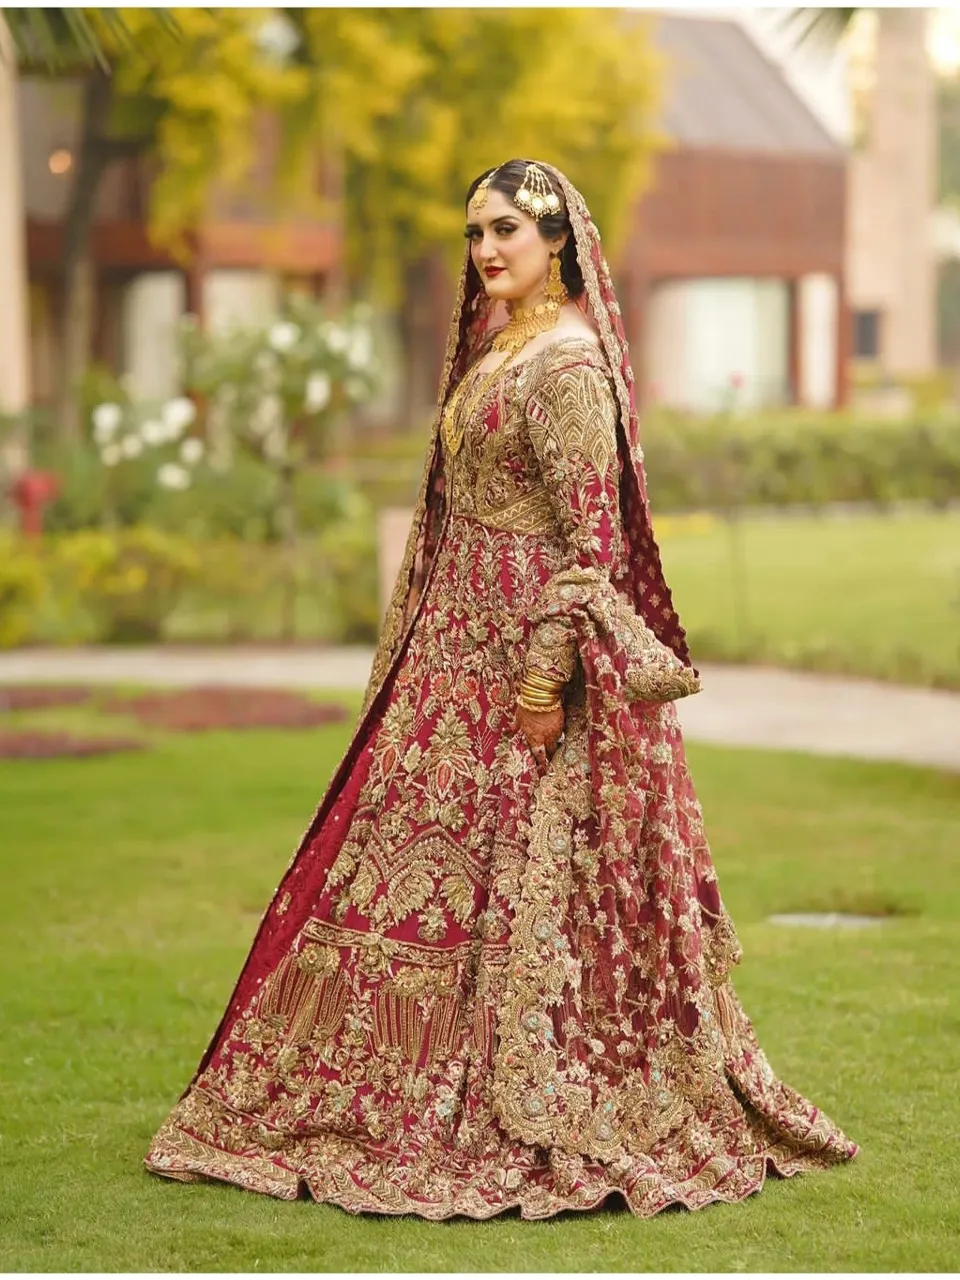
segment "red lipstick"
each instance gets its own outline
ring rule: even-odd
[[[484,274],[489,278],[493,278],[499,275],[506,269],[503,268],[489,267],[484,269]]]

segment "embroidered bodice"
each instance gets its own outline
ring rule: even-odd
[[[522,363],[504,366],[478,403],[471,405],[469,394],[461,411],[470,414],[458,454],[445,457],[445,489],[450,495],[451,517],[474,520],[490,529],[534,537],[556,548],[558,568],[598,568],[613,578],[622,571],[623,545],[619,514],[619,472],[617,448],[618,406],[608,366],[601,349],[585,339],[565,339],[554,342]],[[545,623],[538,627],[530,645],[529,665],[563,680],[571,676],[575,655],[566,629],[559,623]]]

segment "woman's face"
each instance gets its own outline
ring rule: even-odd
[[[549,269],[551,250],[556,251],[562,247],[563,237],[552,244],[544,240],[534,219],[516,207],[510,199],[501,192],[490,189],[484,207],[478,211],[468,204],[466,234],[470,242],[472,260],[488,294],[492,299],[532,306],[541,300]]]

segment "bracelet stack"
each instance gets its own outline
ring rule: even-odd
[[[526,671],[522,678],[516,700],[518,706],[532,712],[551,712],[560,709],[562,705],[560,695],[564,687],[564,682],[551,679],[535,671]]]

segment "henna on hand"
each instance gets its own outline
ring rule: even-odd
[[[523,732],[529,746],[534,755],[545,762],[555,751],[565,724],[565,715],[562,707],[552,711],[532,712],[524,708],[516,706],[514,729]]]

